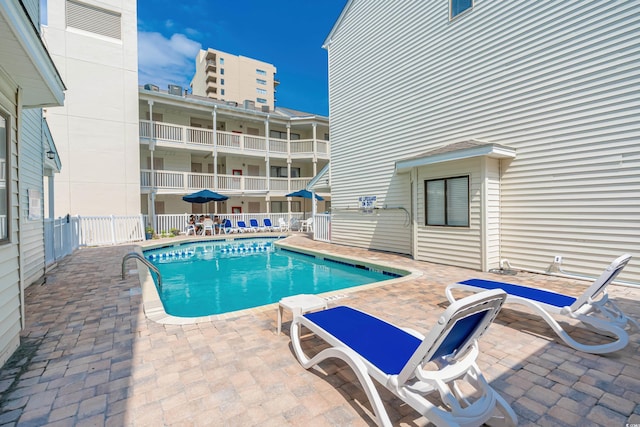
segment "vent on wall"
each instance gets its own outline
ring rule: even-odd
[[[101,35],[121,40],[121,14],[73,0],[66,0],[66,26]]]

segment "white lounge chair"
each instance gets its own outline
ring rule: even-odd
[[[517,417],[505,400],[489,385],[475,362],[479,353],[477,341],[485,332],[497,314],[506,297],[504,292],[497,290],[477,294],[453,303],[444,313],[429,334],[425,337],[415,331],[399,328],[373,316],[349,307],[342,306],[294,317],[290,333],[295,354],[302,366],[308,369],[329,358],[337,358],[346,362],[355,372],[373,408],[379,426],[390,426],[391,422],[372,379],[384,386],[430,421],[439,426],[478,426],[485,422],[506,425],[517,425]],[[302,325],[331,345],[309,359],[302,349],[299,329]],[[474,398],[462,394],[457,381],[463,381],[475,389]],[[437,392],[442,403],[438,404],[424,396]]]
[[[456,301],[451,291],[456,289],[477,292],[489,289],[501,289],[508,293],[506,303],[520,304],[531,308],[546,321],[564,342],[571,347],[582,352],[598,354],[614,352],[625,347],[629,341],[627,327],[631,328],[640,329],[638,322],[626,316],[615,303],[608,298],[606,288],[616,277],[629,261],[631,255],[625,254],[613,261],[593,284],[578,298],[543,289],[479,279],[473,279],[449,285],[446,290],[446,296],[450,302]],[[552,315],[561,315],[578,320],[586,327],[607,336],[611,336],[617,340],[609,343],[592,345],[583,344],[578,342],[570,336]]]
[[[229,219],[225,219],[221,227],[222,227],[222,231],[226,234],[229,234],[237,231],[232,225],[231,221]]]
[[[252,230],[249,226],[247,226],[245,221],[241,220],[240,220],[238,221],[237,222],[237,228],[236,226],[237,231],[241,233],[254,231],[256,230]]]
[[[260,231],[264,231],[264,230],[260,225],[256,218],[251,218],[249,221],[249,226],[250,230],[256,232]]]
[[[274,226],[269,218],[264,218],[263,220],[264,226],[264,230],[269,231],[275,231],[280,230],[280,227],[276,226]]]

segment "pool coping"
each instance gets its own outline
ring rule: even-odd
[[[188,318],[175,316],[166,313],[150,271],[140,260],[136,259],[137,271],[142,291],[143,309],[146,317],[153,322],[170,325],[188,325],[223,320],[256,313],[260,313],[271,310],[275,311],[278,307],[278,302],[256,307],[219,314]],[[386,285],[394,284],[415,279],[424,275],[421,270],[406,268],[398,268],[383,261],[374,256],[365,258],[354,256],[347,257],[333,253],[329,250],[313,250],[289,244],[288,237],[277,241],[273,245],[289,250],[314,256],[318,258],[335,260],[351,264],[356,264],[397,274],[407,274],[404,276],[338,290],[321,293],[317,295],[330,301],[342,298],[348,294]],[[185,244],[195,242],[202,242],[202,239],[185,239],[178,243],[150,245],[144,247],[145,250]],[[243,238],[271,237],[251,235],[241,237]],[[137,246],[135,251],[142,255],[142,246]],[[230,238],[225,235],[225,240]]]

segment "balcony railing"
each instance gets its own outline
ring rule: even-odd
[[[262,176],[246,176],[217,174],[217,182],[213,174],[159,170],[155,170],[153,187],[159,190],[165,190],[179,194],[196,191],[205,188],[229,194],[238,193],[264,193],[268,192],[287,193],[305,188],[312,178],[308,177],[300,178],[269,178]],[[150,170],[141,170],[141,187],[149,190],[152,186]]]
[[[267,137],[221,131],[216,131],[217,141],[217,150],[221,152],[234,153],[241,151],[249,151],[263,155],[269,154],[280,156],[288,156],[296,158],[307,158],[316,156],[325,159],[329,159],[330,151],[329,141],[317,139],[288,140],[276,138],[269,138],[267,143]],[[206,147],[213,149],[214,141],[214,134],[212,130],[186,126],[182,126],[159,122],[153,122],[140,119],[140,140],[148,140],[152,138],[158,143],[180,144],[186,147],[188,146],[201,148]]]

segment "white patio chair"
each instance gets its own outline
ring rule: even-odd
[[[208,218],[206,218],[203,223],[202,235],[207,235],[207,231],[209,231],[211,235],[214,235],[214,223],[212,219]]]
[[[313,231],[313,217],[311,217],[307,219],[300,222],[301,224],[301,231],[305,232],[309,232]]]
[[[289,223],[282,218],[280,217],[278,220],[279,227],[281,231],[290,231]]]

